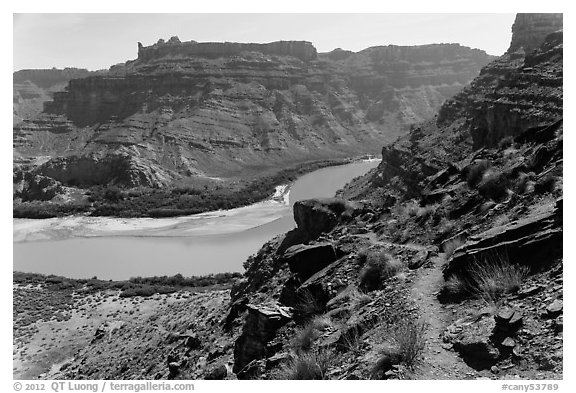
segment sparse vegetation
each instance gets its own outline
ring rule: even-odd
[[[13,207],[13,216],[17,218],[47,218],[63,216],[78,213],[89,213],[94,216],[141,217],[166,217],[190,215],[208,211],[234,208],[251,204],[267,198],[273,194],[276,186],[289,183],[305,173],[324,167],[345,164],[350,160],[320,160],[301,164],[282,170],[272,175],[247,180],[241,184],[213,185],[158,188],[123,188],[113,185],[99,185],[84,189],[88,195],[86,202],[64,203],[56,203],[48,201],[40,201],[20,203],[15,203]]]
[[[532,183],[530,174],[527,174],[522,172],[518,176],[516,180],[513,188],[515,192],[521,195],[528,193],[534,186],[533,181]]]
[[[48,289],[53,291],[72,290],[81,290],[89,292],[97,292],[107,290],[120,290],[120,297],[146,296],[150,296],[158,293],[162,294],[175,292],[180,288],[191,288],[204,287],[216,285],[228,285],[243,275],[240,273],[220,273],[212,275],[202,276],[184,277],[180,274],[173,276],[147,277],[144,278],[140,277],[132,278],[127,281],[112,281],[100,280],[96,278],[86,279],[73,279],[52,275],[46,276],[41,274],[31,273],[13,272],[13,282],[24,285],[29,284],[37,285],[40,284],[46,285]]]
[[[505,149],[510,147],[513,146],[514,142],[514,137],[512,136],[508,136],[503,138],[499,141],[498,145],[500,149]]]
[[[550,193],[554,191],[556,184],[556,177],[550,174],[548,174],[537,181],[534,185],[534,191],[539,194],[541,194]]]
[[[505,293],[512,293],[518,290],[529,273],[529,269],[525,266],[510,263],[507,257],[500,255],[484,257],[482,260],[475,260],[469,268],[465,277],[461,276],[451,276],[444,285],[442,292],[442,296],[448,300],[458,300],[464,297],[470,296],[485,300],[491,303],[496,303]]]
[[[314,296],[309,290],[303,290],[298,294],[298,298],[297,303],[294,308],[296,313],[300,318],[305,319],[309,319],[315,316],[320,314],[324,311],[324,307]]]
[[[507,258],[501,257],[487,258],[482,262],[475,262],[469,272],[471,277],[469,285],[471,293],[480,298],[490,302],[496,302],[503,294],[510,293],[517,291],[528,274],[529,270],[527,267],[510,263]]]
[[[398,346],[398,351],[400,362],[410,368],[412,368],[415,362],[425,348],[426,342],[426,337],[425,335],[429,325],[422,321],[409,321],[400,325],[396,331],[395,330],[394,338]]]
[[[479,183],[487,169],[491,167],[491,163],[487,160],[479,160],[468,168],[468,172],[466,174],[466,181],[470,187],[475,187]]]
[[[341,339],[341,343],[340,348],[346,352],[351,352],[354,356],[358,356],[361,354],[362,350],[363,341],[361,332],[356,328],[352,328],[342,334]]]
[[[274,375],[274,379],[285,380],[324,380],[328,379],[328,372],[330,368],[336,361],[336,352],[329,349],[320,349],[315,351],[303,352],[298,354],[282,365]]]
[[[489,169],[483,175],[478,188],[480,194],[495,201],[499,201],[506,197],[508,189],[508,180],[505,174],[495,170]]]
[[[307,351],[311,349],[313,343],[320,335],[322,331],[333,325],[330,319],[326,317],[317,316],[309,322],[301,329],[297,331],[293,341],[293,347],[296,352]]]
[[[390,255],[383,251],[374,251],[368,253],[366,263],[359,276],[359,287],[366,291],[372,291],[381,288],[383,282],[387,279],[393,276],[402,269],[402,264],[397,260],[392,258]]]

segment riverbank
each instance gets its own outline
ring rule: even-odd
[[[140,217],[132,218],[93,216],[87,213],[41,219],[19,218],[13,218],[13,242],[19,242],[68,239],[74,237],[105,237],[109,236],[152,237],[178,237],[201,236],[234,233],[254,228],[290,215],[290,192],[296,179],[293,179],[290,183],[277,185],[272,195],[268,195],[267,199],[247,206],[206,212],[196,214],[162,218]],[[351,162],[379,163],[379,159],[369,158],[363,158]],[[346,164],[337,164],[329,167],[336,167]]]
[[[227,210],[253,204],[271,198],[278,186],[290,183],[304,174],[326,167],[348,164],[359,159],[347,158],[339,159],[310,161],[298,164],[288,168],[248,179],[221,179],[211,182],[199,181],[198,184],[169,187],[165,189],[151,188],[138,188],[126,189],[113,186],[94,186],[90,188],[67,188],[66,195],[59,196],[50,201],[15,201],[13,207],[13,218],[47,219],[81,214],[93,217],[144,218],[158,218],[186,216],[220,210]]]
[[[158,219],[144,218],[70,217],[39,220],[15,219],[13,251],[13,269],[18,271],[60,275],[65,277],[82,278],[97,276],[104,279],[121,280],[136,276],[182,275],[193,276],[227,272],[241,272],[246,259],[272,238],[296,227],[290,205],[298,200],[335,196],[335,192],[356,177],[364,174],[377,165],[379,161],[359,161],[351,164],[320,169],[302,176],[289,187],[279,188],[275,199],[232,210],[207,213],[193,216]]]

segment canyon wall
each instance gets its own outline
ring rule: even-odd
[[[563,14],[553,13],[518,13],[512,28],[513,35],[510,47],[508,51],[510,53],[515,51],[522,47],[526,51],[532,50],[538,48],[543,42],[547,35],[558,30],[562,30],[563,26]]]
[[[216,57],[234,56],[243,52],[258,52],[269,55],[292,56],[300,59],[304,61],[316,60],[317,54],[316,48],[310,42],[304,41],[278,41],[264,44],[254,43],[218,42],[207,42],[199,43],[195,41],[182,42],[176,37],[172,37],[168,42],[160,41],[153,45],[145,47],[140,43],[138,43],[138,60],[147,61],[168,56],[175,57],[187,57],[194,56],[215,58]]]
[[[67,185],[81,180],[69,176],[75,163],[85,162],[72,157],[98,154],[104,168],[109,168],[105,156],[129,155],[167,175],[160,177],[165,184],[191,179],[256,175],[262,170],[275,170],[309,160],[346,157],[377,152],[382,144],[408,132],[410,125],[430,118],[445,100],[459,91],[493,58],[482,51],[453,44],[444,44],[404,47],[391,45],[371,48],[344,56],[317,53],[311,43],[286,41],[267,44],[209,43],[181,42],[174,38],[148,47],[139,46],[139,58],[113,67],[105,74],[70,80],[66,90],[54,93],[52,101],[46,103],[43,113],[16,126],[14,142],[16,155],[25,161],[37,156],[71,157],[65,166],[60,161],[52,168],[68,168],[60,177],[55,169],[49,172]],[[117,175],[103,176],[103,169],[93,181],[82,176],[82,183],[93,184],[102,181],[124,184],[122,179],[140,179],[146,187],[150,178],[157,186],[157,176]],[[132,180],[125,185],[137,185]]]

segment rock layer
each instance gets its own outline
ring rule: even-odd
[[[113,67],[105,74],[71,80],[65,91],[54,93],[53,101],[46,103],[45,112],[14,128],[16,154],[24,160],[40,156],[89,156],[95,153],[105,156],[129,155],[157,168],[168,177],[168,183],[191,179],[255,174],[264,169],[276,169],[313,159],[337,158],[376,151],[378,145],[406,132],[410,124],[430,117],[443,101],[454,94],[492,58],[482,51],[452,44],[427,45],[413,47],[387,46],[370,48],[346,57],[318,54],[310,43],[287,41],[265,44],[210,43],[182,42],[174,38],[148,47],[139,46],[139,58]],[[79,157],[68,162],[84,162]]]

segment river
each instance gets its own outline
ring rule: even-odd
[[[296,201],[316,197],[330,197],[352,179],[363,174],[378,165],[378,160],[367,160],[344,165],[320,169],[305,175],[296,180],[286,193],[284,188],[279,187],[275,199],[236,209],[199,214],[194,216],[160,219],[123,219],[79,216],[42,220],[14,219],[13,232],[13,269],[18,271],[60,275],[73,278],[87,278],[95,276],[101,279],[121,280],[137,276],[173,275],[179,273],[185,276],[241,271],[243,262],[268,240],[295,227],[291,207]]]

